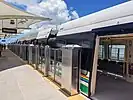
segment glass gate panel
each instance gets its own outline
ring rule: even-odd
[[[35,65],[35,46],[33,46],[32,49],[32,64]]]
[[[47,69],[46,66],[47,68],[46,61],[46,57],[48,57],[50,56],[46,56],[45,51],[45,47],[42,47],[41,50],[41,61],[42,71],[44,74],[44,76],[47,76]],[[47,59],[48,59],[49,58],[47,58]]]
[[[22,48],[22,43],[20,46],[20,58],[22,58],[23,51],[22,50],[23,46]]]
[[[25,60],[25,48],[23,43],[22,48],[22,59]]]
[[[43,69],[44,59],[44,47],[42,45],[39,49],[39,63],[38,67],[39,71],[43,72],[43,71],[44,67]]]
[[[56,67],[55,76],[55,81],[59,83],[60,84],[61,84],[61,80],[62,70],[61,66],[62,60],[62,52],[59,48],[57,51],[56,49],[56,60],[55,69]]]
[[[28,61],[29,55],[28,45],[26,45],[26,54],[25,52],[26,56],[26,61]]]
[[[23,60],[26,61],[27,61],[28,52],[27,47],[27,45],[25,43],[22,48],[23,50],[22,51],[23,55],[22,53],[23,57]]]
[[[28,54],[29,52],[28,56],[28,60],[29,64],[32,64],[32,45],[31,43],[28,47]]]
[[[48,73],[50,77],[50,78],[55,79],[55,50],[51,48],[50,51],[50,62],[49,66]]]
[[[18,45],[18,56],[20,56],[20,45]]]
[[[62,51],[59,49],[55,49],[51,48],[50,51],[50,61],[49,65],[48,74],[50,77],[51,78],[58,83],[61,84],[61,80],[62,70],[61,66],[62,60]]]

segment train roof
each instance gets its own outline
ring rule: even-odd
[[[59,31],[58,36],[74,34],[75,33],[80,33],[84,32],[91,31],[94,29],[99,28],[111,26],[125,24],[125,23],[129,23],[133,22],[133,1],[129,1],[124,3],[105,9],[100,11],[86,16],[80,18],[72,21],[67,22],[61,25],[60,24],[60,28]]]

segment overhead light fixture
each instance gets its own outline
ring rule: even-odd
[[[17,23],[20,24],[24,24],[29,20],[25,18],[26,19],[22,19]]]
[[[14,20],[10,20],[10,24],[15,24],[15,21]]]

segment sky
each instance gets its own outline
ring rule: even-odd
[[[91,13],[93,13],[100,10],[113,6],[127,1],[129,0],[65,0],[65,1],[70,9],[70,7],[71,7],[76,10],[80,17],[87,15]]]

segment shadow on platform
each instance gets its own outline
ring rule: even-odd
[[[14,54],[9,50],[4,50],[2,53],[2,57],[0,57],[0,71],[2,71],[13,68],[18,67],[25,64],[25,63]]]

